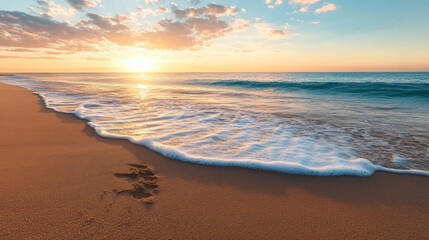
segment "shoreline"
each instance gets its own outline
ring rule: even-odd
[[[257,161],[259,160],[246,159],[242,161],[230,161],[227,159],[207,158],[209,157],[202,158],[191,156],[176,150],[158,146],[151,141],[142,140],[135,140],[131,137],[127,136],[118,136],[114,134],[103,132],[103,129],[98,129],[95,127],[91,126],[91,120],[86,119],[85,116],[75,112],[76,113],[61,111],[47,106],[47,102],[49,99],[41,94],[34,92],[32,93],[36,95],[43,101],[44,107],[59,113],[65,113],[73,115],[78,118],[85,121],[100,136],[106,138],[119,139],[123,139],[140,146],[147,148],[160,154],[167,158],[195,164],[220,167],[232,167],[252,169],[279,173],[293,175],[298,175],[322,177],[343,176],[348,176],[367,177],[372,175],[376,172],[386,172],[398,174],[408,174],[424,176],[429,176],[429,171],[414,169],[409,169],[391,168],[376,164],[364,158],[356,158],[349,164],[357,166],[351,167],[339,167],[335,168],[307,166],[299,163],[277,162],[278,161],[269,162]]]
[[[320,238],[338,239],[351,238],[358,239],[425,238],[429,233],[427,225],[429,221],[429,177],[378,172],[369,177],[340,176],[336,177],[318,177],[294,175],[235,167],[220,167],[184,162],[167,158],[153,151],[125,140],[101,137],[83,120],[71,114],[59,113],[46,108],[40,98],[23,88],[0,84],[0,126],[2,130],[0,137],[0,236],[7,239],[28,238],[55,238],[74,239],[97,238],[117,239],[139,238],[162,239],[206,239],[229,238],[277,239],[292,238],[297,239]],[[128,164],[144,164],[154,169],[159,179],[159,193],[154,195],[153,204],[143,204],[129,196],[116,196],[114,190],[128,189],[132,183],[116,177],[114,173],[127,172]]]

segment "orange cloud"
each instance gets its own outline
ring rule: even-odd
[[[72,16],[75,15],[76,11],[74,8],[68,8],[49,0],[39,0],[38,2],[37,0],[38,6],[36,7],[43,11],[38,15],[49,17],[56,17],[67,18]]]
[[[93,57],[91,58],[85,58],[86,60],[91,61],[110,61],[110,59],[101,57]]]
[[[83,51],[100,51],[113,45],[141,47],[151,49],[164,49],[173,50],[194,49],[207,46],[209,41],[221,37],[230,32],[243,30],[249,25],[245,22],[236,20],[235,16],[238,12],[237,7],[220,5],[212,3],[204,7],[196,8],[178,9],[176,4],[170,4],[173,11],[173,18],[162,18],[159,23],[150,30],[136,29],[130,25],[135,20],[119,14],[113,17],[88,12],[85,19],[78,20],[74,23],[57,21],[53,19],[17,11],[0,11],[0,47],[31,48],[42,48],[58,54]],[[87,6],[93,6],[90,1],[78,0],[68,0],[77,9]],[[179,15],[182,11],[185,15]]]
[[[252,25],[257,28],[261,35],[261,36],[271,38],[284,38],[290,35],[289,32],[286,31],[282,29],[275,29],[271,27],[271,24],[263,22],[264,23],[256,23]]]
[[[298,10],[301,12],[307,12],[309,7],[307,6],[303,7]]]
[[[40,59],[45,59],[54,60],[52,59],[57,60],[62,58],[47,56],[41,56],[35,57],[23,56],[7,55],[0,55],[0,59],[37,59],[35,60]]]
[[[336,5],[331,3],[332,4],[326,4],[320,8],[315,10],[315,13],[321,13],[335,10],[337,9]]]
[[[95,43],[104,39],[98,34],[93,29],[73,26],[65,22],[58,22],[51,19],[32,15],[26,13],[15,11],[0,11],[0,46],[7,47],[40,48],[67,49],[67,48],[82,49],[88,50],[92,48],[90,43]]]

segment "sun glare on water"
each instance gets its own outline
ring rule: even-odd
[[[125,69],[126,67],[129,71],[136,72],[146,72],[151,71],[154,65],[154,61],[151,59],[150,59],[143,57],[136,57],[138,58],[133,58],[124,60],[124,61]]]

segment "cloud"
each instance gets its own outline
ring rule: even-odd
[[[85,18],[72,23],[65,21],[59,21],[52,18],[15,11],[0,11],[0,48],[34,48],[49,49],[50,53],[61,54],[83,51],[98,51],[109,48],[114,45],[140,47],[150,49],[165,49],[172,50],[197,49],[208,45],[211,40],[225,36],[229,32],[241,31],[249,26],[249,22],[235,17],[238,11],[236,7],[219,5],[212,3],[199,8],[189,8],[182,10],[185,14],[181,15],[174,12],[172,18],[162,18],[158,23],[147,28],[133,28],[134,19],[124,15],[106,16],[95,13],[86,13]],[[172,10],[179,10],[176,5],[172,4]],[[76,3],[87,3],[84,1],[72,1]]]
[[[252,25],[256,28],[257,28],[261,36],[272,39],[277,39],[284,38],[290,35],[289,32],[286,31],[282,29],[278,29],[272,28],[270,23],[263,22],[261,23],[256,23]]]
[[[207,16],[208,15],[212,15],[221,16],[225,15],[230,16],[234,16],[236,15],[238,11],[236,6],[225,6],[212,3],[205,7]]]
[[[179,9],[176,4],[171,4],[172,11],[174,15],[176,18],[197,17],[203,15],[213,15],[218,17],[225,16],[236,16],[238,12],[238,11],[236,6],[225,6],[212,3],[206,6],[198,8],[191,7],[184,9]]]
[[[161,2],[162,1],[164,0],[146,0],[146,2],[145,0],[146,4],[152,5],[152,4]]]
[[[305,6],[301,8],[298,10],[301,12],[307,12],[309,7],[307,6]]]
[[[331,3],[332,4],[326,4],[320,8],[315,10],[315,13],[321,13],[335,10],[337,9],[336,5]]]
[[[283,0],[276,0],[273,5],[269,5],[268,8],[273,8],[278,5],[281,5],[283,2]],[[272,0],[266,0],[265,3],[267,4],[271,4],[272,2]]]
[[[294,4],[294,5],[298,4],[303,5],[311,5],[316,3],[320,1],[321,0],[290,0],[289,3],[290,4]]]
[[[91,61],[110,61],[110,59],[101,57],[88,57],[90,58],[85,58],[86,60]]]
[[[169,11],[168,8],[162,7],[160,6],[156,9],[149,8],[140,6],[137,6],[138,12],[131,12],[130,14],[135,17],[138,17],[143,18],[149,15],[158,16],[162,15],[168,12]]]
[[[111,31],[111,32],[126,31],[130,28],[126,25],[121,23],[121,21],[128,20],[127,17],[118,14],[116,18],[108,17],[107,17],[93,13],[88,13],[87,15],[90,19],[91,20],[84,22],[87,24],[92,24],[98,27],[102,30]]]
[[[158,7],[159,12],[162,14],[164,14],[168,12],[169,11],[168,8],[162,7],[160,7],[162,6]]]
[[[188,0],[188,3],[192,5],[197,5],[202,1],[198,0]]]
[[[249,20],[241,19],[235,19],[233,23],[231,24],[232,26],[233,31],[235,32],[239,32],[243,31],[249,27],[250,26],[250,22]]]
[[[159,24],[159,29],[158,31],[143,33],[140,38],[146,48],[153,49],[162,49],[179,50],[194,47],[197,43],[196,39],[193,36],[193,31],[187,24],[169,19],[163,19]]]
[[[83,10],[84,7],[95,7],[99,4],[96,3],[101,3],[101,0],[67,0],[68,3],[74,8],[78,10]]]
[[[38,0],[37,3],[37,8],[43,11],[38,15],[55,18],[56,17],[67,18],[72,16],[75,15],[76,11],[74,8],[68,8],[63,6],[59,4],[57,4],[49,0]]]
[[[12,11],[0,11],[0,47],[7,47],[32,48],[42,48],[61,49],[61,51],[93,51],[97,50],[96,43],[103,41],[103,38],[95,31],[89,28],[83,27],[76,27],[64,22],[58,22],[48,18],[30,15],[22,12]]]
[[[62,59],[58,57],[46,56],[40,56],[36,57],[24,56],[6,55],[0,55],[0,59],[37,59],[35,60],[40,59]]]
[[[188,48],[197,48],[205,45],[209,41],[216,38],[224,36],[225,33],[233,31],[233,30],[226,21],[221,20],[212,15],[204,17],[193,17],[187,18],[184,22],[171,19],[163,19],[159,24],[159,29],[158,31],[143,33],[140,38],[144,43],[144,46],[150,49],[158,49],[181,50]]]
[[[295,27],[290,25],[289,23],[286,23],[284,26],[285,29],[290,29],[288,30],[295,29]]]
[[[179,9],[177,4],[171,2],[170,6],[173,14],[173,18],[163,18],[156,27],[155,31],[141,33],[138,38],[139,44],[150,49],[165,49],[172,50],[195,49],[207,45],[210,40],[222,37],[228,32],[241,31],[248,27],[249,22],[243,19],[235,19],[239,9],[234,6],[225,6],[212,3],[199,8],[191,7],[183,9]],[[231,21],[232,18],[236,20]]]
[[[26,48],[14,48],[12,49],[8,49],[5,51],[12,52],[35,52],[34,50]]]
[[[248,21],[234,18],[238,12],[237,6],[225,6],[212,3],[202,7],[190,7],[183,9],[179,9],[177,3],[170,3],[171,10],[173,14],[173,18],[164,18],[159,22],[154,31],[144,32],[137,37],[139,44],[146,48],[153,49],[181,50],[188,49],[194,50],[208,45],[210,40],[222,37],[228,32],[241,31],[248,27]]]

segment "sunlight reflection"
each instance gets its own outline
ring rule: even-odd
[[[137,87],[143,89],[148,89],[148,86],[143,84],[138,84]]]
[[[140,99],[146,99],[148,94],[148,85],[141,84],[137,84],[137,89],[139,90],[138,93],[140,95]]]

